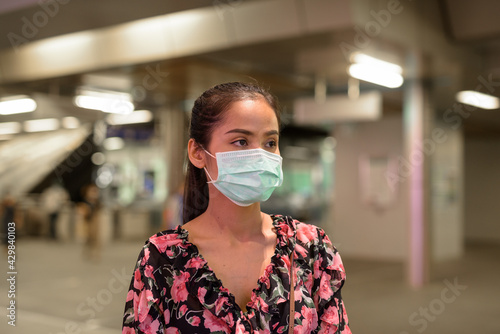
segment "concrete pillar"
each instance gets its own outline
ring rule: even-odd
[[[180,182],[184,180],[183,168],[185,160],[187,140],[186,116],[184,111],[179,106],[173,106],[161,110],[160,115],[160,123],[159,123],[162,142],[166,161],[167,177],[167,196],[171,195],[176,189]]]
[[[409,248],[407,263],[407,278],[410,285],[416,288],[423,286],[429,279],[431,245],[429,236],[430,228],[429,215],[430,207],[430,198],[429,194],[430,182],[429,164],[430,156],[425,153],[425,141],[432,126],[433,111],[429,104],[429,93],[423,82],[421,75],[423,64],[422,55],[416,52],[410,52],[407,57],[405,69],[407,69],[407,80],[404,87],[403,118],[404,153],[406,162],[401,168],[402,176],[406,178],[405,186],[408,193],[408,226]]]

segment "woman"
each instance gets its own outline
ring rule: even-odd
[[[277,102],[267,91],[255,85],[235,82],[218,85],[206,91],[196,100],[192,112],[188,150],[189,165],[185,192],[183,225],[157,234],[148,240],[139,256],[126,302],[123,326],[124,333],[350,333],[340,291],[345,279],[344,269],[339,255],[321,229],[278,215],[269,215],[260,211],[260,202],[268,199],[274,189],[282,183],[281,159],[278,147],[280,120]]]

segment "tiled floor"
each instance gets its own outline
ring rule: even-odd
[[[432,282],[423,289],[413,290],[407,286],[404,280],[404,269],[401,264],[368,262],[343,259],[349,276],[344,289],[344,299],[347,306],[352,330],[354,334],[472,333],[491,334],[500,332],[500,245],[470,245],[464,258],[458,261],[441,264],[435,267]],[[99,263],[82,261],[80,244],[48,242],[34,239],[21,239],[17,241],[16,268],[16,327],[9,326],[7,317],[0,318],[0,333],[50,333],[55,334],[68,333],[96,333],[100,334],[119,333],[124,302],[134,262],[142,245],[142,241],[115,242],[105,246]],[[0,287],[0,304],[5,314],[8,303],[7,268],[6,263],[4,267],[4,279]]]

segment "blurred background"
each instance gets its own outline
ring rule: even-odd
[[[286,214],[324,228],[341,253],[347,273],[344,296],[353,333],[500,333],[500,288],[500,204],[498,199],[500,156],[500,2],[493,0],[251,0],[133,1],[103,0],[0,0],[0,188],[2,235],[10,241],[13,235],[7,224],[15,221],[15,286],[3,278],[0,288],[0,304],[7,314],[0,323],[1,333],[120,333],[124,302],[135,261],[144,241],[152,234],[178,224],[185,165],[188,119],[194,99],[210,86],[226,81],[258,81],[277,95],[283,108],[281,146],[285,182],[262,207],[264,212]],[[10,300],[16,300],[15,327],[8,324]],[[6,279],[9,272],[6,247],[3,265]]]

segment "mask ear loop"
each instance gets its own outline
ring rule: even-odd
[[[208,176],[210,180],[211,181],[207,181],[207,183],[213,183],[216,181],[214,180],[213,180],[210,174],[206,168],[207,167],[203,167],[203,168]],[[200,146],[205,152],[206,153],[213,158],[215,159],[217,158],[210,153],[201,145]]]
[[[207,169],[205,168],[207,167],[203,167],[210,180],[211,181],[207,181],[207,183],[213,183],[215,182],[210,175]]]

